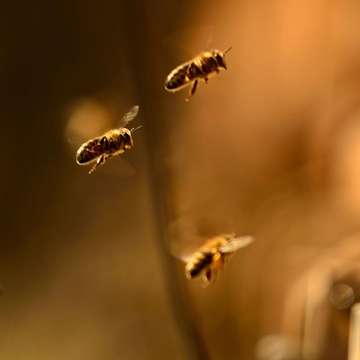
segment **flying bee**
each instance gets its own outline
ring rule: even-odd
[[[219,73],[221,68],[227,70],[227,66],[225,60],[225,54],[231,50],[231,47],[223,52],[216,50],[202,53],[190,61],[179,66],[168,75],[165,82],[165,89],[171,92],[175,92],[192,83],[188,96],[185,101],[189,101],[196,91],[199,79],[203,79],[207,85],[209,77]]]
[[[190,280],[198,277],[202,277],[204,287],[208,286],[211,283],[215,282],[218,276],[218,273],[224,269],[224,265],[237,250],[248,245],[254,241],[253,236],[246,236],[235,238],[235,233],[225,235],[220,235],[210,239],[193,254],[186,258],[181,258],[186,262],[185,271],[186,277]]]
[[[139,106],[134,106],[121,120],[117,128],[107,132],[103,135],[90,140],[81,145],[76,154],[76,162],[80,165],[87,165],[95,161],[97,162],[88,173],[91,174],[101,165],[105,163],[108,159],[120,154],[121,154],[127,150],[133,148],[133,141],[132,134],[136,131],[141,128],[141,126],[128,130],[125,126],[137,116],[139,110]]]

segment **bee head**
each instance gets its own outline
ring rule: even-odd
[[[215,59],[218,66],[219,67],[221,67],[227,70],[227,66],[225,60],[225,54],[232,49],[230,48],[222,52],[218,50],[213,50],[213,55]]]
[[[132,148],[133,146],[133,141],[132,134],[131,130],[127,129],[128,128],[123,128],[123,133],[121,134],[125,142],[126,149],[127,148]]]

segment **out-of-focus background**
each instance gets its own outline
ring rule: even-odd
[[[172,1],[73,1],[1,2],[0,20],[1,216],[0,263],[0,360],[194,359],[327,360],[357,359],[355,334],[359,321],[355,308],[360,296],[360,3],[354,0],[332,1]],[[189,244],[168,230],[183,223],[203,238],[225,233],[256,236],[256,242],[238,252],[227,265],[217,283],[203,290],[200,281],[188,282],[184,276],[184,264],[172,255],[180,255]],[[134,135],[134,149],[102,166],[92,175],[75,163],[75,151],[81,143],[116,126],[122,115],[137,103],[141,111],[131,125],[144,127]],[[194,97],[186,103],[187,89],[174,94],[164,91],[164,79],[172,69],[206,49],[234,47],[227,55],[228,70],[200,85]]]

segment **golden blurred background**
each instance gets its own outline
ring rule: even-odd
[[[155,359],[328,360],[359,359],[360,318],[356,302],[360,300],[360,3],[356,0],[330,1],[197,1],[38,1],[2,2],[0,14],[0,103],[2,164],[0,174],[1,187],[0,316],[0,360],[120,360]],[[188,245],[172,238],[169,227],[182,219],[204,237],[226,233],[255,236],[257,242],[235,254],[216,284],[203,289],[198,281],[187,282],[183,264],[172,254]],[[139,115],[131,125],[144,127],[134,135],[134,149],[102,166],[92,175],[75,163],[75,153],[79,144],[116,126],[122,115],[137,103],[140,107]],[[187,89],[174,94],[164,91],[164,80],[173,68],[204,50],[209,38],[214,49],[234,48],[226,55],[228,70],[209,80],[208,86],[201,82],[191,102],[185,102]]]

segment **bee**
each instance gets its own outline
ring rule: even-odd
[[[224,265],[237,250],[248,245],[254,241],[253,236],[246,236],[235,238],[235,233],[225,235],[220,235],[210,239],[194,253],[188,257],[182,258],[186,262],[185,271],[186,277],[190,280],[198,277],[202,277],[204,287],[208,286],[211,283],[215,282],[218,276],[218,273],[224,269]]]
[[[227,70],[227,66],[225,60],[225,54],[233,48],[231,47],[222,52],[218,50],[214,50],[202,53],[193,59],[179,66],[168,75],[165,82],[165,89],[171,92],[175,92],[192,83],[188,96],[185,101],[189,101],[196,91],[199,79],[203,79],[207,85],[209,77],[219,73],[221,68]]]
[[[137,116],[139,110],[139,106],[134,106],[121,120],[117,128],[107,132],[103,135],[90,140],[81,145],[76,154],[76,162],[80,165],[87,165],[95,161],[97,162],[88,173],[91,174],[101,165],[105,163],[109,159],[126,151],[133,148],[133,141],[132,134],[136,131],[141,128],[141,126],[128,130],[125,126]]]

